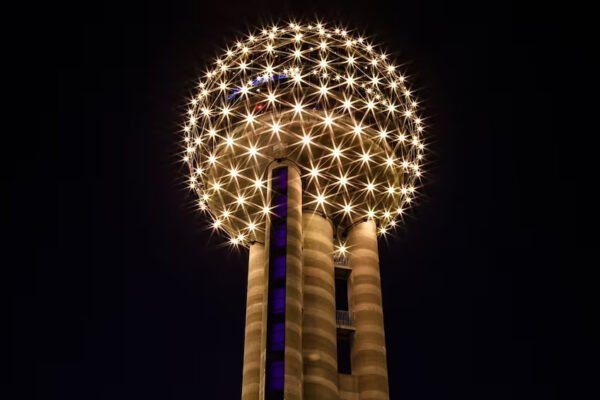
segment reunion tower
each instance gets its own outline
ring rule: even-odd
[[[212,228],[226,236],[232,245],[249,248],[248,282],[242,393],[242,400],[389,400],[388,380],[377,237],[392,231],[416,197],[424,160],[423,122],[419,116],[419,107],[404,78],[388,55],[368,39],[344,27],[294,22],[266,27],[239,39],[214,60],[198,82],[198,91],[190,101],[184,128],[184,159],[190,167],[189,186],[199,195],[199,208],[212,218]]]

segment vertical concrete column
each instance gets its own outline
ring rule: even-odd
[[[302,185],[300,172],[296,166],[288,165],[288,199],[287,224],[286,291],[285,364],[285,381],[284,400],[302,400],[302,380],[303,370],[302,347],[302,326],[303,284],[302,265],[303,261],[302,236]]]
[[[242,400],[259,400],[260,383],[262,366],[261,364],[263,316],[265,281],[265,252],[263,244],[256,242],[250,245],[249,252],[248,282],[246,312],[244,352],[242,389]]]
[[[389,400],[388,378],[386,357],[380,276],[375,221],[369,220],[358,224],[351,228],[347,241],[349,252],[349,263],[352,270],[350,277],[350,305],[354,318],[355,335],[352,346],[352,373],[358,377],[359,400]]]
[[[338,399],[337,348],[337,335],[335,305],[335,278],[333,256],[333,231],[331,223],[319,214],[308,212],[302,216],[303,226],[303,245],[304,305],[304,313],[302,330],[304,359],[304,400],[327,400]]]
[[[268,176],[270,177],[268,198],[270,203],[275,196],[280,202],[285,195],[285,206],[272,204],[274,214],[267,218],[265,252],[267,271],[264,297],[277,302],[272,304],[265,304],[263,311],[265,317],[263,327],[266,333],[262,340],[262,349],[263,369],[261,373],[259,399],[271,399],[302,400],[302,305],[303,301],[302,250],[302,183],[299,169],[293,164],[283,162],[270,165]],[[283,336],[280,331],[271,333],[274,328],[268,320],[273,306],[278,308],[280,299],[275,297],[275,290],[281,294],[281,288],[274,289],[275,282],[269,282],[269,279],[277,277],[279,286],[283,275],[285,280],[284,317]],[[281,362],[272,352],[273,343],[269,344],[270,340],[284,340],[283,368],[280,368]],[[285,233],[283,238],[272,232],[275,220],[280,230],[281,218],[285,218]],[[281,251],[281,243],[285,243],[285,261],[282,267],[280,252],[273,256],[271,246],[277,244],[277,252]],[[283,389],[273,388],[273,379],[279,380],[279,374],[283,374]],[[284,194],[281,193],[281,183],[279,179],[284,175],[288,176]],[[273,186],[275,175],[277,175],[277,184],[280,188],[276,197]],[[287,168],[287,172],[282,174],[280,168]],[[275,267],[278,272],[270,271]],[[278,319],[277,324],[279,329],[280,322]]]

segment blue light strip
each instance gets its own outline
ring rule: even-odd
[[[256,86],[269,81],[275,81],[287,78],[288,76],[285,74],[280,74],[276,75],[272,75],[271,77],[264,78],[266,77],[261,76],[251,81],[251,86]],[[230,100],[234,98],[237,94],[241,92],[242,87],[237,87],[239,88],[235,88],[228,96],[227,99]]]
[[[274,207],[271,219],[269,246],[269,271],[268,294],[267,333],[266,371],[266,381],[265,400],[283,400],[285,376],[285,304],[286,296],[286,261],[287,239],[287,205],[288,171],[287,167],[280,167],[272,170],[272,203]]]

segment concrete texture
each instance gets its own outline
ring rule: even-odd
[[[303,222],[304,264],[304,309],[303,332],[304,370],[304,400],[321,400],[338,399],[337,348],[337,336],[335,308],[335,288],[333,256],[333,231],[331,223],[319,214],[307,212],[302,218]]]
[[[388,378],[386,356],[380,275],[375,221],[369,220],[360,223],[352,227],[349,233],[347,242],[350,252],[349,263],[352,270],[350,277],[350,307],[353,312],[355,332],[352,348],[352,373],[358,377],[359,400],[389,400]]]
[[[261,349],[263,322],[263,316],[265,281],[265,251],[263,243],[252,243],[249,250],[248,285],[247,296],[244,353],[244,359],[242,389],[242,400],[259,400],[261,372],[262,368],[261,361]]]

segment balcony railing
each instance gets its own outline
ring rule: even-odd
[[[351,272],[349,265],[347,256],[335,256],[334,259],[335,275],[336,279],[348,279]]]
[[[350,312],[349,311],[341,310],[336,310],[336,323],[337,327],[341,328],[350,329],[354,329],[352,323],[352,316]]]
[[[334,256],[334,265],[338,266],[347,267],[348,265],[348,257],[344,256]]]

